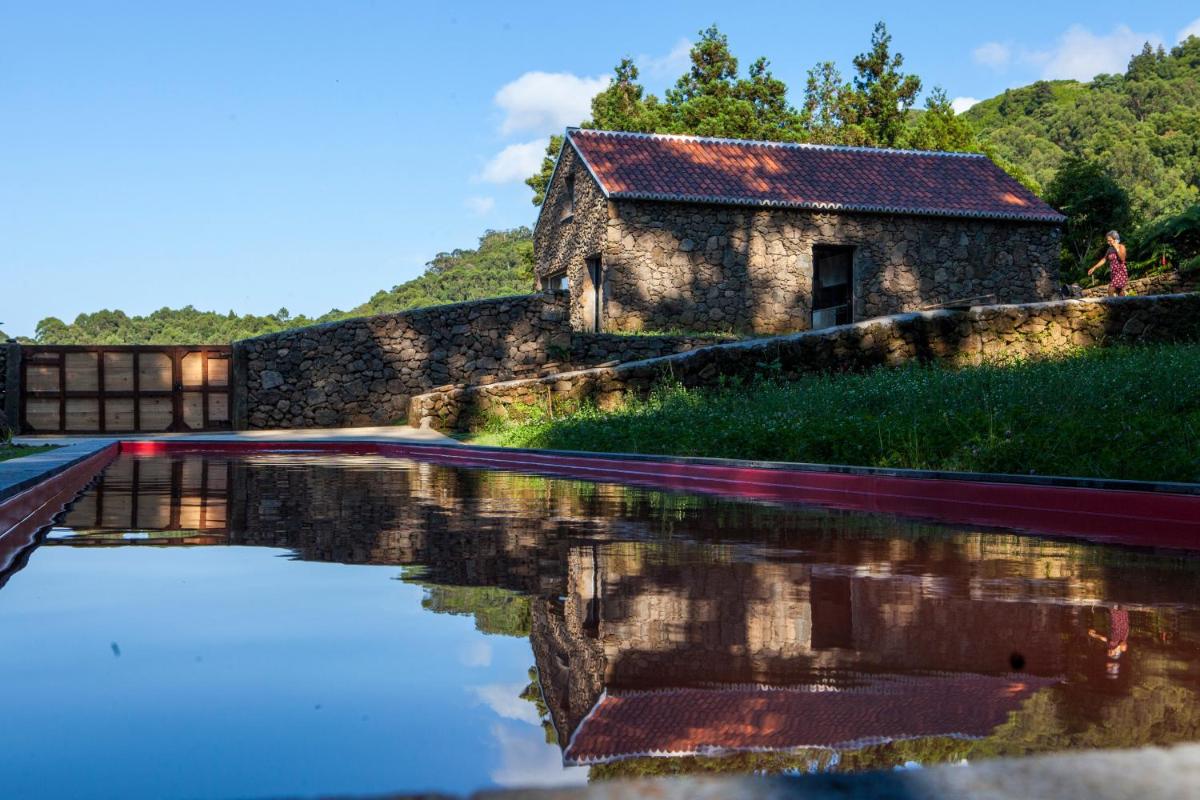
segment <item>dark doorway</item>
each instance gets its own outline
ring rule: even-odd
[[[853,261],[854,248],[845,246],[816,246],[813,255],[813,297],[812,328],[817,329],[853,322],[852,303]]]
[[[584,305],[584,315],[585,329],[592,332],[600,332],[602,328],[603,287],[602,262],[597,255],[586,260],[586,267],[588,284],[585,288]]]
[[[821,576],[813,575],[810,584],[811,618],[811,645],[814,650],[837,648],[854,648],[853,625],[852,582],[849,576]]]

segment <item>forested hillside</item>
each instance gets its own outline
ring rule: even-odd
[[[51,316],[38,323],[34,337],[26,343],[61,344],[223,343],[285,329],[350,317],[398,311],[416,307],[530,292],[533,288],[533,257],[531,231],[522,227],[510,230],[485,232],[476,249],[461,249],[437,254],[419,277],[380,292],[350,311],[333,310],[317,318],[291,316],[286,308],[265,316],[200,311],[189,305],[179,309],[164,308],[145,316],[131,316],[120,310],[106,310],[80,315],[70,324]]]
[[[1137,221],[1149,223],[1165,215],[1180,213],[1200,197],[1200,40],[1192,36],[1170,51],[1147,47],[1132,59],[1124,75],[1101,75],[1089,83],[1073,81],[1041,81],[979,103],[963,115],[976,131],[979,143],[1018,166],[1043,188],[1048,187],[1065,159],[1076,157],[1096,162],[1128,193]]]

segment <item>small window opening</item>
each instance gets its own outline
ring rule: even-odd
[[[559,292],[569,292],[569,280],[567,271],[563,270],[549,275],[544,279],[544,287],[545,291],[550,293]]]
[[[573,217],[575,209],[575,179],[574,175],[567,175],[565,179],[565,196],[561,218],[563,221]]]

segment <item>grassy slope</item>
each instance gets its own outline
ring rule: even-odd
[[[896,467],[1200,482],[1200,344],[1088,350],[1066,358],[952,370],[917,366],[859,374],[815,375],[787,384],[770,383],[705,391],[664,388],[649,399],[606,414],[589,408],[565,418],[496,425],[474,441],[509,446],[705,456]]]

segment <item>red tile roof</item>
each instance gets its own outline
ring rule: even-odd
[[[668,135],[569,129],[566,136],[608,198],[635,199],[965,217],[974,217],[1060,223],[1064,217],[982,155],[765,142]]]
[[[744,751],[773,751],[811,748],[847,749],[898,740],[935,736],[978,738],[986,736],[1035,691],[1057,682],[1052,679],[1030,676],[951,675],[875,676],[848,690],[819,686],[778,688],[758,687],[685,688],[647,691],[618,691],[606,693],[581,723],[563,754],[568,764],[600,763],[638,756],[675,756]]]

